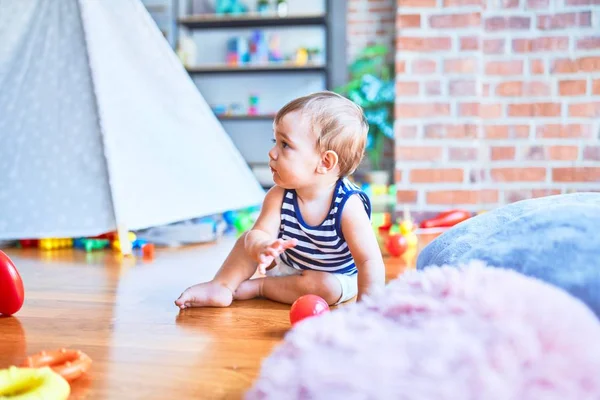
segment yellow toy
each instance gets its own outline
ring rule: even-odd
[[[115,239],[112,243],[113,250],[114,249],[120,252],[121,248],[121,247],[119,239]],[[129,241],[132,242],[134,242],[137,238],[137,236],[132,232],[128,232]]]
[[[73,247],[73,240],[69,238],[46,238],[44,239],[40,239],[39,243],[39,247],[44,250],[52,250],[65,248],[69,248]]]
[[[70,394],[70,386],[68,382],[58,374],[52,371],[49,367],[39,368],[18,368],[13,366],[6,369],[0,370],[0,398],[14,400],[36,400],[41,399],[66,400]]]

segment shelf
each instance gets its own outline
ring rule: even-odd
[[[190,67],[186,68],[189,74],[210,74],[233,73],[272,73],[295,72],[325,72],[327,68],[323,65],[317,64],[297,65],[293,64],[253,65],[246,65],[240,66],[221,64],[216,65],[210,65]]]
[[[267,121],[271,121],[274,119],[275,115],[217,115],[217,118],[224,121],[226,120],[229,121],[258,121],[262,120]]]
[[[314,26],[325,25],[326,21],[326,14],[301,14],[282,17],[275,15],[266,15],[251,13],[240,15],[239,16],[206,14],[193,15],[181,18],[177,21],[182,25],[188,28],[199,29],[230,28],[264,27],[285,26]]]

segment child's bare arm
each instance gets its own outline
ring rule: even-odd
[[[280,211],[284,193],[284,189],[278,186],[274,186],[267,193],[259,216],[253,227],[247,234],[245,240],[245,249],[252,259],[256,260],[260,271],[264,273],[265,268],[269,266],[274,259],[286,249],[295,246],[296,241],[285,241],[277,238],[280,225]]]
[[[358,293],[357,300],[360,301],[362,296],[381,290],[385,285],[385,267],[380,249],[374,233],[369,219],[362,202],[358,196],[352,195],[347,201],[343,210],[341,224],[342,232],[353,257],[358,270]]]

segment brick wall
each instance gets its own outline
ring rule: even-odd
[[[434,212],[456,206],[479,210],[527,198],[576,191],[600,190],[600,0],[397,0],[396,77],[396,178],[399,208],[408,203],[414,210]]]
[[[349,63],[352,62],[359,51],[369,44],[374,43],[387,45],[393,54],[396,28],[395,27],[395,20],[396,0],[348,0],[347,19],[347,58]]]

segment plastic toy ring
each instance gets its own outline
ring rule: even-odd
[[[37,368],[47,366],[60,375],[68,381],[75,380],[88,370],[92,362],[91,358],[84,353],[78,350],[70,350],[62,348],[54,351],[43,351],[35,355],[28,357],[24,363],[23,367],[28,367]]]
[[[19,368],[13,366],[9,368],[0,370],[0,398],[4,399],[19,400],[50,399],[65,400],[69,397],[70,391],[70,385],[64,378],[47,367],[37,369],[35,368]]]

